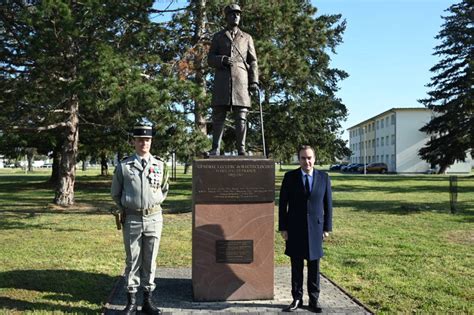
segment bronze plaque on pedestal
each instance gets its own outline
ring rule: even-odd
[[[236,263],[247,264],[253,262],[253,240],[216,240],[216,263]]]
[[[193,196],[195,204],[250,203],[273,202],[275,190],[274,182],[275,176],[274,161],[265,159],[212,159],[195,161],[193,168]]]

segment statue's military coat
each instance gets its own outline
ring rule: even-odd
[[[224,29],[214,35],[212,41],[208,56],[208,64],[216,69],[215,72],[213,93],[211,106],[236,106],[251,107],[251,102],[248,89],[250,83],[258,83],[258,71],[257,58],[252,37],[248,34],[238,29],[236,34],[233,40],[229,31]],[[226,55],[234,60],[233,67],[224,66],[223,59]]]

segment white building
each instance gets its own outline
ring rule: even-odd
[[[350,137],[349,141],[352,152],[351,163],[371,163],[382,162],[387,164],[389,172],[404,173],[424,173],[430,169],[430,165],[419,157],[418,153],[419,149],[425,145],[429,138],[426,133],[420,132],[419,129],[431,120],[433,113],[430,109],[424,108],[393,108],[366,120],[348,129]],[[468,153],[465,163],[456,163],[446,170],[449,173],[470,173],[472,161]]]

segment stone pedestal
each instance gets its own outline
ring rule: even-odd
[[[216,159],[196,160],[193,165],[193,220],[192,273],[193,293],[195,301],[251,300],[258,299],[272,299],[274,294],[274,173],[274,162],[266,159],[236,158],[214,158]]]

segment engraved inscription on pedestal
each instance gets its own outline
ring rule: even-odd
[[[230,159],[217,159],[195,160],[193,164],[193,214],[192,271],[193,297],[195,301],[252,300],[261,299],[272,299],[274,295],[274,193],[275,165],[272,160],[238,157]]]
[[[194,202],[198,204],[201,203],[226,203],[273,202],[274,198],[274,162],[270,160],[255,159],[231,160],[202,160],[194,164],[196,177],[193,173],[193,180]],[[252,182],[247,179],[252,177]]]
[[[233,263],[248,264],[253,262],[253,240],[216,240],[216,263]]]

